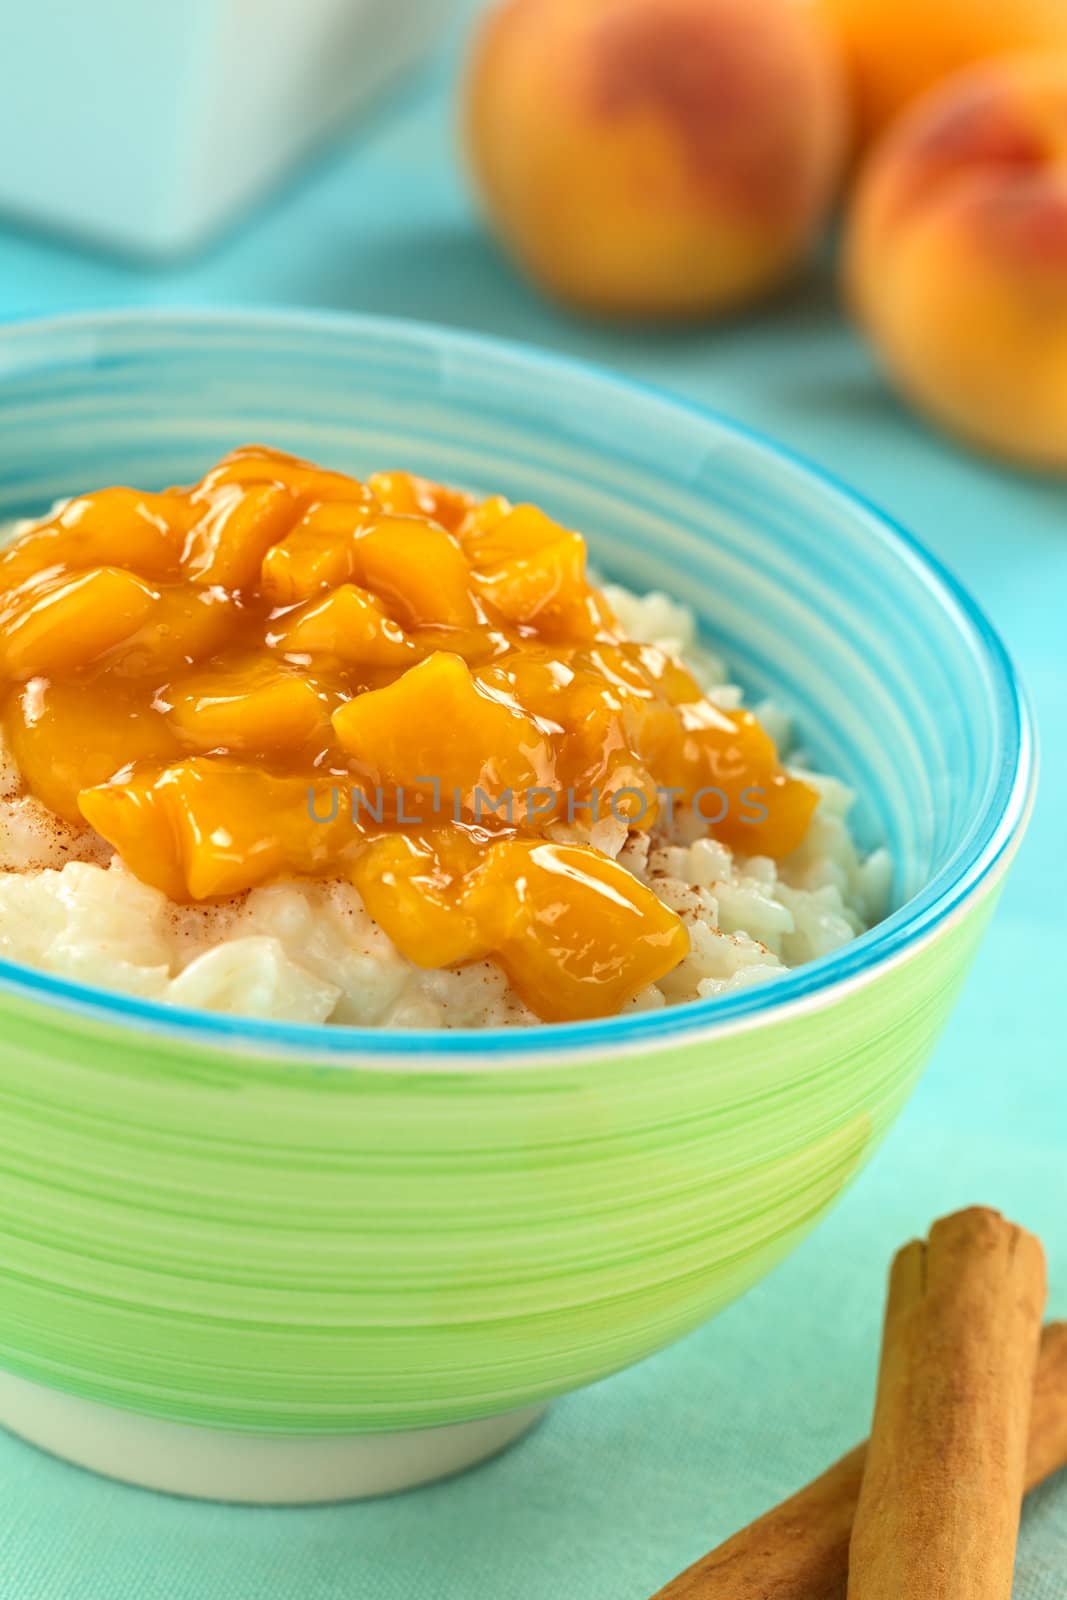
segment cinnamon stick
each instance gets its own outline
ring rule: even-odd
[[[867,1447],[865,1443],[852,1451],[813,1482],[711,1551],[659,1590],[652,1600],[844,1600],[847,1582],[849,1542],[859,1496]]]
[[[1034,1388],[1027,1455],[1026,1490],[1030,1491],[1067,1465],[1067,1321],[1048,1324],[1043,1331]]]
[[[1044,1256],[1038,1240],[991,1211],[975,1208],[935,1223],[927,1243],[913,1242],[898,1254],[891,1269],[875,1415],[850,1546],[848,1600],[1010,1600],[1045,1288]]]
[[[652,1600],[844,1600],[847,1588],[849,1543],[867,1455],[867,1444],[859,1446],[799,1492],[749,1525],[667,1584]],[[1053,1323],[1044,1329],[1034,1386],[1026,1475],[1028,1492],[1067,1464],[1067,1323]]]

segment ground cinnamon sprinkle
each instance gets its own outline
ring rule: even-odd
[[[941,1398],[927,1402],[944,1409],[935,1437],[955,1443],[978,1437],[982,1454],[1000,1452],[993,1479],[1014,1472],[1015,1424],[989,1421],[989,1405],[1002,1388],[1000,1377],[1016,1358],[1003,1337],[1003,1323],[1012,1323],[1024,1347],[1036,1334],[1043,1292],[1043,1264],[1038,1243],[988,1211],[967,1211],[934,1227],[930,1245],[909,1245],[899,1259],[908,1268],[934,1250],[934,1270],[925,1275],[931,1304],[919,1315],[909,1298],[910,1350],[920,1344],[937,1363],[917,1372],[910,1362],[909,1395],[934,1387]],[[870,1446],[859,1445],[813,1482],[730,1538],[660,1590],[653,1600],[844,1600],[848,1588],[849,1544]],[[1025,1430],[1025,1412],[1031,1411],[1023,1481],[1028,1491],[1067,1464],[1067,1323],[1051,1323],[1042,1334],[1032,1392],[1008,1381],[1019,1399],[1018,1425]],[[913,1544],[908,1555],[900,1545],[887,1588],[855,1587],[868,1576],[853,1572],[853,1600],[909,1600],[910,1595],[968,1597],[1009,1594],[1009,1588],[980,1587],[950,1576],[948,1589],[937,1589],[924,1551]],[[905,1538],[898,1526],[908,1506],[885,1518],[887,1494],[918,1494],[909,1472],[920,1460],[911,1443],[886,1443],[881,1437],[877,1451],[910,1451],[888,1463],[899,1482],[888,1483],[880,1463],[881,1484],[869,1513],[878,1523],[865,1537],[883,1556],[886,1538]],[[987,1469],[945,1465],[943,1473],[977,1484],[964,1498],[994,1493]],[[1013,1549],[1020,1495],[1013,1490],[1008,1514],[1002,1516]],[[893,1347],[899,1352],[901,1301],[893,1306]],[[990,1577],[983,1530],[976,1573]],[[944,1302],[954,1299],[959,1284],[966,1302],[957,1312],[945,1313]],[[934,1331],[917,1342],[917,1323],[933,1317]],[[953,1351],[959,1317],[969,1323],[956,1356]],[[1021,1349],[1016,1377],[1024,1376],[1029,1358]],[[997,1311],[998,1299],[1015,1305],[1014,1315]],[[979,1426],[968,1420],[978,1409],[987,1421]],[[929,1454],[944,1449],[931,1438]],[[932,1501],[928,1515],[940,1515]],[[897,1353],[888,1358],[897,1371]]]

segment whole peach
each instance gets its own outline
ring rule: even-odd
[[[962,74],[919,103],[881,141],[860,178],[846,235],[845,272],[850,298],[889,370],[905,393],[950,428],[992,451],[1030,463],[1067,469],[1067,57],[1000,61]]]
[[[841,45],[851,81],[857,137],[863,144],[880,131],[910,102],[957,71],[988,58],[1040,50],[1067,52],[1067,0],[812,0]]]
[[[506,0],[487,16],[476,39],[466,90],[467,133],[472,165],[493,225],[533,278],[566,301],[609,315],[686,316],[722,310],[755,299],[785,277],[809,247],[833,195],[844,144],[845,102],[838,60],[817,22],[796,0]]]

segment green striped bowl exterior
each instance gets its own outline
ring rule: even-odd
[[[992,904],[989,898],[914,955],[836,999],[773,1022],[616,1053],[506,1063],[326,1064],[188,1047],[19,1000],[3,1004],[0,1067],[0,1363],[15,1373],[90,1398],[173,1419],[278,1432],[393,1430],[462,1420],[527,1404],[591,1382],[669,1343],[747,1289],[805,1234],[865,1162],[908,1094],[951,1007]]]

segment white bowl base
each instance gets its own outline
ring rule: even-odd
[[[305,1504],[355,1499],[395,1492],[448,1476],[485,1460],[508,1446],[537,1421],[547,1407],[537,1406],[469,1422],[412,1431],[350,1435],[269,1435],[202,1427],[153,1418],[72,1396],[0,1371],[0,1424],[29,1442],[72,1463],[137,1486],[191,1497],[252,1504]]]

